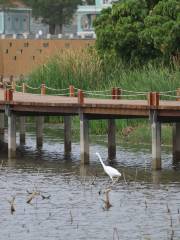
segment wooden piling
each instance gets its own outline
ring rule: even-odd
[[[158,121],[157,116],[157,112],[158,111],[154,110],[150,112],[151,125],[152,137],[152,168],[153,170],[157,170],[161,169],[161,123]]]
[[[0,113],[0,141],[1,143],[4,142],[4,130],[5,126],[4,113]]]
[[[36,119],[36,144],[37,148],[41,148],[43,145],[43,133],[44,117],[42,116],[37,116]]]
[[[11,158],[15,158],[16,156],[16,118],[15,114],[11,112],[10,114],[9,112],[8,119],[8,157]]]
[[[25,116],[20,116],[19,120],[20,124],[20,129],[19,127],[20,135],[20,145],[25,145],[26,138],[25,133],[26,133],[26,129],[25,124],[26,124],[26,120]],[[26,87],[25,83],[22,83],[22,92],[25,93],[26,91]]]
[[[173,126],[173,164],[178,164],[176,163],[180,162],[180,123],[178,122],[179,123],[174,123]]]
[[[81,164],[88,164],[89,162],[89,124],[88,120],[89,121],[83,113],[80,113],[80,152]]]
[[[113,161],[116,157],[116,130],[115,119],[108,119],[108,159],[109,161]]]
[[[71,152],[71,140],[72,142],[71,138],[72,134],[71,133],[71,116],[64,116],[64,152],[65,156],[69,156]]]
[[[25,126],[26,118],[24,116],[20,116],[19,119],[19,125],[20,123],[19,127],[20,139],[20,145],[25,145],[25,141],[26,137],[25,139],[26,127]]]

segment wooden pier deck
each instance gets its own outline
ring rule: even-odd
[[[175,98],[172,100],[160,100],[160,95],[157,93],[148,93],[144,100],[120,99],[115,95],[115,99],[108,99],[84,97],[83,91],[79,90],[77,97],[73,96],[58,96],[41,94],[23,93],[14,91],[12,99],[5,99],[5,89],[0,89],[0,110],[1,114],[4,113],[8,116],[8,139],[9,157],[14,155],[16,147],[15,136],[16,121],[15,120],[18,115],[21,118],[31,115],[34,116],[47,116],[45,115],[53,116],[55,115],[60,116],[64,116],[65,122],[65,152],[71,152],[71,116],[75,115],[79,115],[80,119],[80,134],[81,156],[81,163],[89,163],[89,143],[88,124],[89,120],[98,119],[108,119],[108,151],[109,159],[113,160],[116,156],[115,125],[115,119],[128,118],[149,118],[152,129],[152,167],[155,169],[161,169],[161,123],[166,122],[174,123],[173,146],[173,155],[174,159],[179,159],[180,155],[180,104],[179,97]],[[42,145],[42,118],[37,129],[37,134]]]
[[[9,105],[11,110],[18,115],[25,115],[23,116],[32,115],[66,115],[68,114],[73,115],[77,115],[81,112],[87,115],[87,117],[91,119],[96,118],[110,118],[114,117],[119,118],[149,118],[150,112],[152,110],[157,110],[158,112],[157,116],[160,121],[164,121],[171,122],[180,120],[180,101],[176,101],[160,100],[158,106],[150,106],[147,100],[136,100],[114,99],[85,98],[83,104],[79,104],[77,97],[61,96],[54,96],[37,94],[16,92],[13,95],[13,101],[8,102],[4,100],[4,90],[0,89],[0,110],[5,112],[5,106]]]

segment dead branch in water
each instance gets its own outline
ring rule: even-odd
[[[33,191],[30,195],[26,202],[26,203],[30,204],[31,202],[35,197],[40,195],[40,192],[34,191]]]
[[[13,200],[8,200],[8,201],[10,205],[10,211],[12,215],[15,211],[15,198],[17,197],[13,196],[12,199]]]
[[[104,208],[106,210],[108,210],[111,206],[112,208],[112,206],[109,200],[109,193],[111,190],[111,188],[107,188],[109,189],[106,189],[104,193],[105,193],[105,200],[103,200],[105,205]]]

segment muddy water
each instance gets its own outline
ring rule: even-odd
[[[35,137],[32,131],[28,133],[25,147],[18,147],[17,158],[14,160],[8,160],[6,151],[1,150],[1,154],[0,161],[3,163],[0,171],[0,239],[21,240],[62,240],[75,240],[104,239],[139,240],[180,239],[180,166],[173,167],[171,163],[171,153],[170,149],[163,149],[163,171],[159,172],[151,172],[150,165],[151,155],[149,146],[127,146],[117,148],[117,160],[114,166],[124,174],[119,182],[113,186],[109,194],[110,202],[112,207],[107,210],[104,204],[105,197],[104,192],[111,184],[108,177],[104,172],[99,162],[94,154],[97,150],[102,156],[103,160],[106,160],[107,153],[106,138],[102,136],[98,136],[91,143],[91,156],[90,165],[85,167],[80,166],[79,161],[79,144],[74,138],[72,148],[72,155],[68,158],[64,160],[63,149],[63,138],[61,129],[51,128],[51,131],[46,131],[44,145],[42,149],[36,150],[35,143]],[[11,214],[11,207],[9,201],[15,195],[15,212]],[[35,196],[28,205],[27,201],[32,196],[28,193],[33,191],[40,192],[40,195]]]

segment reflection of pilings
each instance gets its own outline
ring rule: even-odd
[[[19,128],[20,134],[20,144],[23,145],[25,144],[25,130],[26,132],[25,125],[25,117],[24,116],[20,116],[19,120],[20,124],[20,130]]]
[[[36,144],[37,148],[42,147],[43,143],[43,133],[44,117],[42,116],[37,116],[36,119]]]
[[[177,164],[175,163],[180,162],[180,123],[175,123],[173,126],[173,164]]]
[[[5,129],[4,120],[4,113],[0,113],[0,142],[4,142],[4,127]]]
[[[64,152],[66,156],[69,156],[71,152],[71,116],[65,116],[64,119]]]
[[[86,164],[89,163],[89,124],[88,120],[84,114],[82,113],[80,113],[80,146],[81,162],[82,164]]]
[[[116,132],[115,119],[109,119],[108,122],[108,159],[111,161],[115,159],[116,157]]]
[[[10,158],[14,158],[16,155],[16,118],[15,114],[11,112],[8,116],[8,157]]]
[[[82,164],[80,166],[80,176],[82,177],[86,177],[87,175],[87,166]]]
[[[158,185],[159,184],[160,184],[161,171],[152,171],[152,181],[153,183]]]
[[[157,112],[155,111],[151,111],[150,115],[151,121],[152,140],[152,169],[155,170],[161,169],[161,124],[157,119]]]

